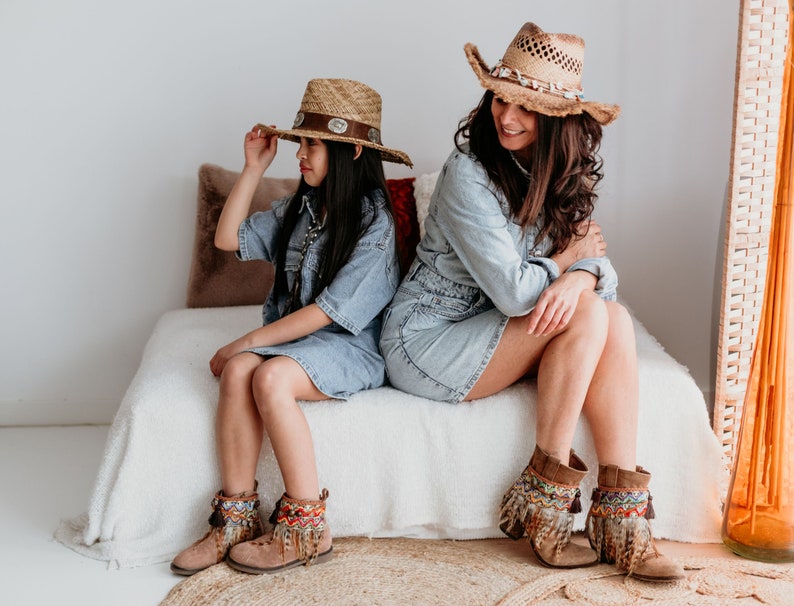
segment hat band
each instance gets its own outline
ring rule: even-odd
[[[298,112],[293,123],[293,128],[300,128],[304,130],[310,130],[325,134],[339,135],[368,142],[374,144],[381,144],[379,129],[360,122],[330,115],[311,112]]]
[[[549,82],[536,79],[529,76],[522,75],[519,71],[504,65],[500,60],[491,71],[490,75],[495,77],[517,83],[523,87],[530,88],[536,91],[553,94],[568,99],[577,99],[581,100],[585,97],[583,90],[573,89],[564,87],[561,82]]]

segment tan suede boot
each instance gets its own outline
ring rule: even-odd
[[[272,573],[300,565],[309,565],[326,561],[332,558],[332,537],[325,516],[328,491],[324,489],[318,501],[307,501],[293,499],[284,494],[278,502],[274,516],[275,525],[274,530],[263,537],[234,546],[229,552],[227,563],[235,569],[252,574]]]
[[[598,561],[598,556],[592,549],[571,543],[570,538],[574,514],[581,511],[579,484],[588,471],[582,460],[571,450],[568,466],[562,464],[558,458],[548,454],[537,446],[528,465],[503,498],[500,514],[500,529],[511,538],[518,541],[526,532],[532,550],[542,565],[557,568],[574,568],[595,565]]]
[[[587,533],[591,545],[599,555],[601,561],[612,564],[636,578],[648,581],[663,582],[679,580],[685,577],[682,567],[674,561],[659,553],[654,543],[649,520],[655,516],[648,487],[651,475],[641,467],[636,467],[636,471],[629,471],[613,465],[599,465],[598,486],[593,492],[591,507],[586,522]]]
[[[171,570],[177,574],[189,576],[220,562],[226,557],[230,548],[237,544],[260,536],[263,530],[259,514],[259,501],[257,492],[246,492],[230,497],[225,496],[219,491],[212,500],[212,513],[209,519],[211,527],[206,535],[178,554],[171,563]]]

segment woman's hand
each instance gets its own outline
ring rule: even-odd
[[[607,247],[600,225],[593,220],[589,220],[582,225],[583,231],[586,230],[584,237],[572,239],[567,248],[562,252],[552,256],[551,259],[557,263],[561,273],[566,272],[568,268],[577,261],[587,258],[596,258],[605,256]]]
[[[527,316],[527,333],[539,336],[546,336],[553,332],[565,328],[575,312],[579,297],[583,290],[592,290],[596,283],[596,277],[591,273],[584,271],[574,271],[563,274],[556,280],[541,294],[535,307]]]
[[[245,135],[244,144],[245,163],[246,167],[254,168],[262,173],[269,167],[276,155],[278,138],[274,135],[266,135],[257,124]]]

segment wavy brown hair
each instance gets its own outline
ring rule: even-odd
[[[514,220],[525,228],[532,224],[542,215],[543,225],[535,243],[550,235],[553,243],[551,254],[564,251],[572,239],[584,236],[580,231],[581,223],[591,217],[597,197],[594,189],[603,177],[602,161],[598,153],[602,136],[602,126],[587,113],[554,118],[537,113],[537,135],[529,169],[529,183],[507,150],[500,145],[491,108],[494,92],[487,90],[476,108],[460,122],[455,138],[455,145],[462,151],[463,142],[468,141],[470,149],[485,169],[492,182],[502,191],[509,203]]]

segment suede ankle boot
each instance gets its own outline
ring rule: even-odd
[[[263,531],[260,518],[258,494],[254,492],[247,492],[227,498],[220,490],[212,500],[212,513],[209,519],[210,529],[206,535],[178,554],[171,563],[171,570],[177,574],[189,576],[220,562],[226,557],[231,547],[237,544],[260,536]]]
[[[591,507],[588,514],[586,525],[589,542],[598,554],[601,561],[612,564],[638,579],[658,582],[675,581],[685,577],[682,566],[659,553],[654,543],[649,520],[655,516],[648,487],[651,475],[641,467],[636,467],[636,471],[629,471],[613,465],[599,465],[598,486],[593,491]]]
[[[542,565],[557,568],[574,568],[595,565],[598,561],[598,556],[592,549],[571,543],[570,538],[574,514],[581,511],[579,484],[589,471],[580,458],[571,450],[569,461],[570,467],[562,464],[558,458],[548,454],[537,446],[528,465],[504,497],[500,512],[500,529],[512,539],[518,541],[526,532],[531,548]]]
[[[231,549],[226,562],[235,569],[252,574],[272,573],[300,565],[309,565],[326,561],[332,558],[332,537],[325,516],[328,491],[324,490],[317,501],[293,499],[284,494],[278,502],[271,520],[275,525],[273,532],[254,540],[238,544]]]

